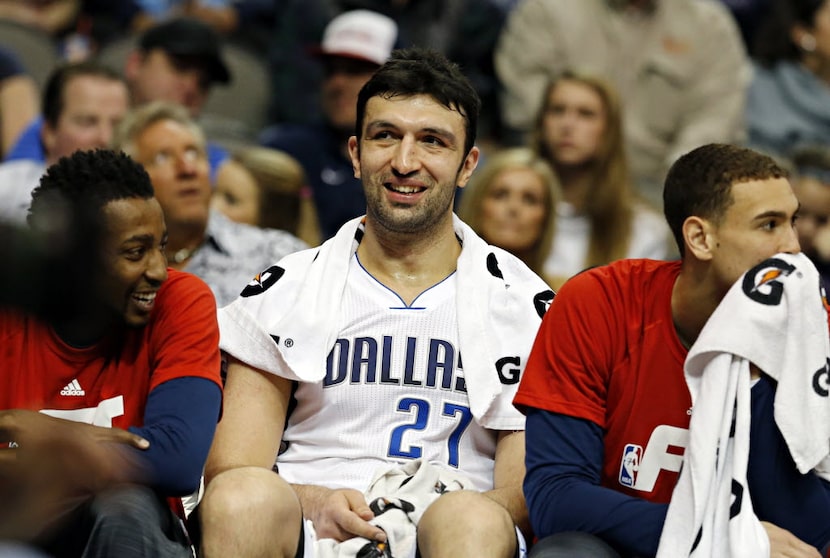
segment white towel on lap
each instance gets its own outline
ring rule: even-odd
[[[382,528],[387,533],[387,543],[380,544],[361,537],[356,537],[339,543],[333,539],[318,539],[315,543],[314,558],[353,558],[357,556],[390,556],[401,557],[414,556],[417,538],[417,526],[426,508],[444,493],[473,487],[470,481],[458,473],[420,460],[416,460],[384,472],[375,478],[365,493],[366,499],[376,516],[369,522]]]
[[[233,346],[241,359],[250,365],[274,373],[284,370],[293,380],[313,382],[322,380],[325,374],[326,359],[338,335],[340,299],[345,287],[349,266],[363,233],[360,217],[345,224],[336,235],[317,249],[305,250],[285,257],[250,283],[237,300],[219,311],[220,347]],[[523,429],[524,419],[512,406],[508,397],[496,398],[504,390],[515,390],[541,319],[554,295],[548,286],[522,262],[507,252],[487,244],[454,215],[454,229],[462,245],[457,268],[458,317],[459,339],[472,414],[483,427],[494,429]],[[499,373],[506,375],[506,381],[500,381]],[[279,288],[268,288],[278,282]]]
[[[693,403],[689,442],[684,455],[683,467],[669,507],[658,551],[658,558],[682,556],[749,558],[769,555],[769,541],[752,508],[746,478],[749,449],[750,400],[750,362],[777,381],[774,417],[800,472],[814,471],[824,475],[830,452],[830,400],[828,396],[828,365],[830,354],[827,316],[818,272],[805,255],[779,254],[750,270],[732,287],[706,324],[686,359],[685,372]]]

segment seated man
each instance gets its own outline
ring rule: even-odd
[[[605,554],[569,552],[567,556],[655,556],[687,443],[693,401],[683,373],[687,353],[732,285],[747,271],[775,254],[800,252],[794,225],[799,204],[783,170],[770,158],[750,150],[723,144],[707,144],[684,155],[673,164],[664,186],[664,210],[682,257],[681,261],[624,260],[582,272],[562,287],[542,324],[514,403],[527,414],[527,474],[524,487],[534,532],[542,539],[534,550],[534,557],[563,556],[556,536],[574,538],[567,531],[587,532],[603,540],[584,543],[605,548]],[[815,473],[799,474],[771,419],[775,382],[765,374],[757,375],[751,391],[752,423],[747,476],[754,511],[766,531],[773,556],[815,557],[830,544],[830,486]],[[678,547],[672,556],[689,555]]]
[[[77,257],[76,264],[87,266],[87,281],[76,283],[72,291],[85,302],[78,312],[39,312],[36,316],[11,307],[0,308],[0,370],[0,538],[22,540],[54,556],[191,556],[189,546],[165,497],[178,497],[196,489],[220,412],[221,393],[216,306],[210,289],[197,277],[167,268],[164,249],[168,237],[162,213],[145,170],[122,153],[80,151],[50,167],[32,197],[29,219],[33,234],[56,241],[82,228],[92,240]]]
[[[527,355],[552,291],[516,257],[483,241],[452,213],[456,188],[465,186],[479,161],[475,141],[480,98],[458,67],[434,52],[416,49],[395,52],[363,87],[357,99],[357,134],[348,141],[354,173],[362,180],[368,203],[366,216],[352,219],[321,247],[288,256],[253,280],[235,301],[220,311],[222,347],[229,355],[226,407],[205,469],[206,491],[200,507],[204,557],[345,555],[415,557],[417,548],[423,557],[458,556],[511,558],[525,554],[515,526],[526,527],[526,511],[521,492],[524,445],[522,416],[510,405]]]

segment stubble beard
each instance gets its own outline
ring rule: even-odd
[[[428,194],[419,205],[390,204],[384,200],[384,183],[382,180],[377,186],[366,191],[367,205],[367,214],[378,226],[389,232],[401,234],[425,233],[437,227],[451,209],[453,205],[456,187],[447,184],[441,185],[429,184]]]

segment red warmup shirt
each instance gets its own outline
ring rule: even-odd
[[[34,318],[6,310],[0,312],[0,409],[24,408],[71,420],[125,429],[129,426],[142,426],[145,406],[149,392],[161,383],[179,377],[202,377],[220,384],[220,357],[218,347],[218,329],[214,297],[205,283],[193,275],[170,269],[168,279],[159,290],[149,323],[142,328],[128,328],[96,345],[80,349],[69,346],[58,337],[50,326]]]
[[[676,335],[671,314],[671,291],[680,270],[680,262],[663,262],[648,260],[624,260],[584,272],[569,280],[558,293],[540,328],[515,400],[518,406],[528,406],[592,421],[604,429],[604,457],[601,482],[602,486],[655,502],[668,503],[676,483],[688,434],[691,399],[683,374],[683,365],[687,352]]]

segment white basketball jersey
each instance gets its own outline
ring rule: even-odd
[[[355,255],[352,259],[342,305],[338,339],[328,358],[326,376],[322,383],[299,383],[296,392],[297,406],[289,416],[283,438],[288,447],[278,458],[279,472],[288,482],[365,490],[378,472],[386,470],[393,464],[421,458],[435,464],[454,469],[467,476],[478,490],[491,490],[497,433],[483,428],[474,420],[470,411],[458,339],[455,274],[424,292],[409,306],[362,268]]]

